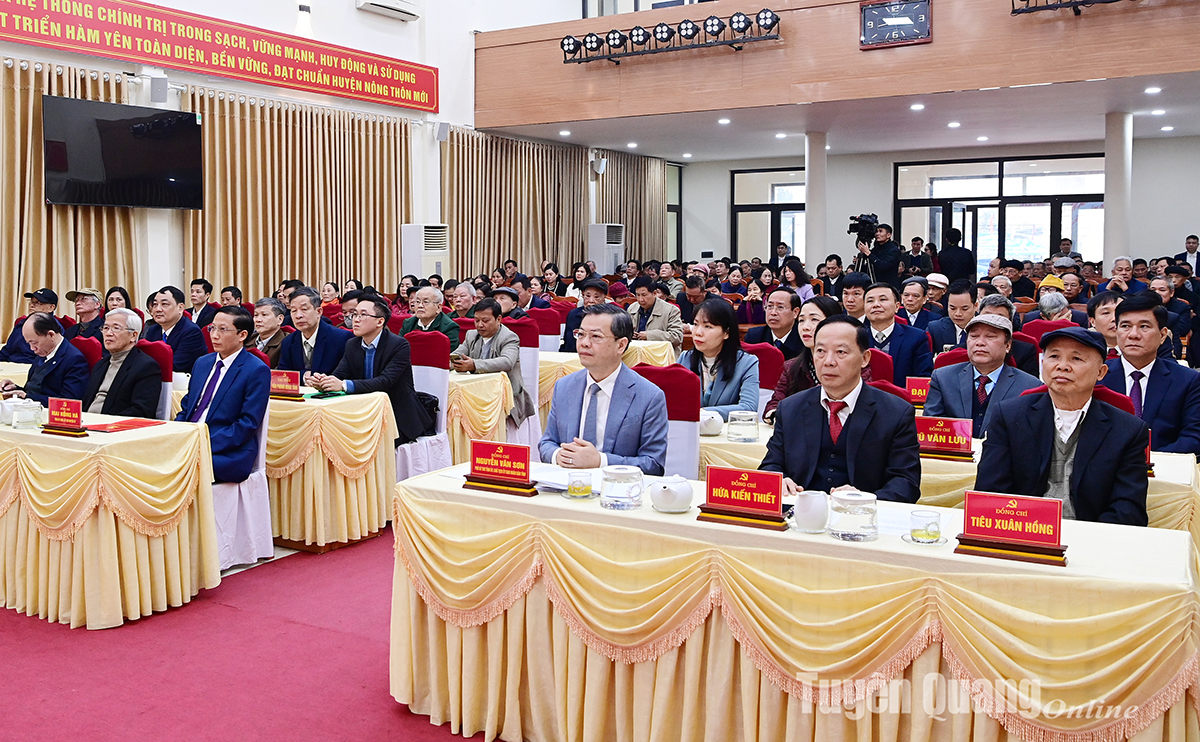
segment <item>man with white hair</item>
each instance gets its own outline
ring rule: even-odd
[[[1012,281],[1007,276],[999,275],[991,279],[992,284],[1005,298],[1012,299],[1013,287]]]
[[[108,356],[100,360],[92,370],[82,401],[83,409],[87,412],[129,417],[156,418],[161,388],[161,369],[155,360],[136,347],[143,321],[130,309],[117,308],[106,313],[100,329]]]
[[[451,348],[456,348],[459,344],[459,325],[442,311],[443,295],[440,289],[429,286],[420,288],[408,303],[414,315],[404,320],[399,335],[404,336],[413,331],[434,332],[441,332],[449,338]]]
[[[1132,258],[1125,256],[1120,256],[1113,261],[1112,276],[1109,281],[1103,283],[1097,288],[1097,292],[1108,290],[1118,293],[1137,293],[1148,289],[1147,284],[1133,277],[1133,271]]]
[[[451,300],[453,308],[451,319],[465,318],[474,319],[474,307],[478,300],[477,289],[468,281],[462,281],[454,288]]]
[[[1038,301],[1038,318],[1031,319],[1027,316],[1021,331],[1038,341],[1042,335],[1053,330],[1074,326],[1078,326],[1072,315],[1072,310],[1065,296],[1059,291],[1045,293]]]

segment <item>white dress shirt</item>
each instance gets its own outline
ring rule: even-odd
[[[592,378],[589,372],[584,390],[579,429],[581,438],[586,422],[591,399],[591,384],[599,384],[600,390],[596,395],[595,402],[597,406],[596,447],[600,453],[601,467],[607,466],[607,456],[603,449],[605,437],[607,417],[617,378],[623,364],[619,364],[615,370],[603,379],[597,380]],[[552,457],[554,463],[561,466],[560,458],[561,448],[556,449]]]
[[[1131,394],[1134,382],[1131,376],[1132,372],[1136,370],[1141,372],[1143,376],[1141,383],[1142,396],[1144,401],[1150,378],[1153,367],[1157,359],[1153,359],[1145,368],[1138,369],[1133,366],[1126,357],[1120,355],[1120,360],[1122,367],[1125,382],[1126,396]]]
[[[221,368],[218,370],[215,362],[212,370],[205,380],[204,384],[199,387],[203,396],[203,391],[211,380],[213,373],[220,373],[218,381],[209,402],[209,406],[204,410],[197,422],[206,422],[207,414],[210,409],[223,380],[229,369],[243,349],[239,348],[226,358],[222,358],[218,357],[222,364]]]
[[[321,322],[318,321],[316,328],[310,337],[305,337],[301,331],[301,341],[307,354],[308,354],[310,358],[315,351],[315,345],[320,328]]]
[[[847,423],[848,418],[855,408],[863,386],[861,378],[855,388],[842,399],[832,401],[842,401],[847,405],[838,412],[838,416],[839,420],[843,426]],[[829,397],[824,387],[821,387],[820,402],[827,415],[830,413],[829,401],[833,399]]]
[[[1080,410],[1068,411],[1054,407],[1054,423],[1059,440],[1064,443],[1070,438],[1079,424],[1086,416],[1092,402],[1090,398]]]

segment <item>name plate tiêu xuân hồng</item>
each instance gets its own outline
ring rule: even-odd
[[[973,461],[972,440],[973,422],[968,419],[933,417],[916,417],[916,425],[921,457],[965,461]]]
[[[1066,565],[1066,547],[1061,544],[1062,512],[1062,501],[1054,498],[1029,497],[997,493],[966,491],[964,504],[963,533],[958,536],[959,545],[954,552],[959,553],[1062,566]]]
[[[303,397],[300,393],[300,371],[271,370],[270,398],[294,401],[302,401]]]
[[[754,471],[708,466],[706,480],[706,502],[699,506],[698,520],[754,527],[782,531],[787,529],[787,523],[782,511],[782,473]]]
[[[531,451],[529,446],[480,440],[470,440],[470,472],[466,477],[464,488],[523,496],[532,496],[538,493],[530,478]]]
[[[88,435],[87,430],[83,428],[81,423],[82,407],[82,401],[73,399],[49,398],[47,422],[42,431],[42,433],[72,437],[84,437]]]
[[[919,409],[923,409],[926,401],[931,380],[929,377],[906,377],[906,389],[908,393],[910,402]]]

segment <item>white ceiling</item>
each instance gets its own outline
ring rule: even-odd
[[[1147,77],[1098,80],[1014,88],[952,92],[929,95],[795,105],[725,111],[720,110],[500,128],[491,131],[529,138],[624,150],[631,141],[638,145],[632,152],[682,162],[803,156],[805,131],[826,131],[831,155],[857,153],[1104,140],[1106,112],[1125,111],[1134,113],[1134,138],[1200,136],[1200,72]],[[1146,94],[1148,87],[1162,88],[1159,94]],[[915,103],[925,104],[922,111],[910,110]],[[952,120],[962,124],[956,129],[947,128]],[[720,118],[730,118],[728,126],[717,123]],[[1173,132],[1160,131],[1162,126],[1174,126]],[[1152,110],[1165,110],[1163,115],[1152,115]]]

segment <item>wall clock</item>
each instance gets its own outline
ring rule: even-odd
[[[861,0],[860,5],[860,50],[888,47],[932,42],[930,0],[909,0],[905,2],[880,2],[876,0]]]

